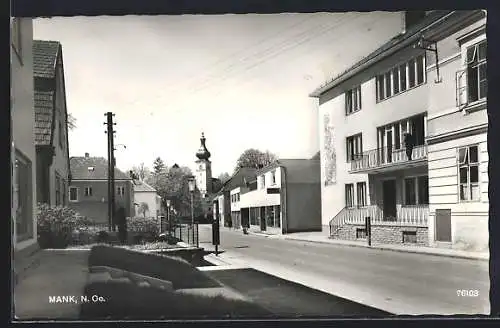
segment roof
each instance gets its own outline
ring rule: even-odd
[[[33,40],[33,67],[34,77],[47,78],[54,78],[56,73],[56,69],[57,57],[59,50],[61,46],[60,42],[56,41]]]
[[[108,162],[105,158],[101,157],[70,157],[70,164],[71,174],[72,180],[108,180]],[[116,168],[115,169],[115,179],[120,180],[132,180],[128,175]],[[89,170],[89,167],[93,167],[93,170]]]
[[[286,179],[288,183],[303,183],[320,182],[320,160],[314,159],[280,159],[275,162],[261,169],[257,173],[258,175],[266,173],[275,168],[280,167],[284,167],[286,170]]]
[[[213,195],[216,196],[225,191],[230,190],[240,186],[244,186],[246,181],[250,181],[255,180],[257,169],[250,167],[242,167],[237,170],[222,186],[222,187],[218,192]]]
[[[35,112],[35,125],[34,129],[35,135],[35,145],[50,145],[51,141],[52,129],[54,97],[54,92],[50,91],[39,91],[35,90],[34,94]]]
[[[156,189],[146,183],[142,181],[135,183],[134,186],[134,191],[137,192],[156,192]]]
[[[430,13],[418,23],[409,28],[405,33],[400,33],[394,37],[377,49],[331,80],[318,88],[309,95],[312,97],[318,97],[329,90],[343,82],[358,72],[354,70],[365,69],[375,63],[369,63],[376,58],[377,62],[390,55],[389,51],[399,45],[404,41],[409,39],[413,36],[418,35],[421,30],[441,18],[453,12],[450,10],[435,10]]]

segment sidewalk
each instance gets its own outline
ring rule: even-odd
[[[88,251],[77,251],[73,252],[65,250],[41,250],[36,255],[39,259],[39,265],[28,270],[24,276],[15,287],[14,293],[15,311],[16,316],[21,320],[36,320],[53,319],[78,320],[80,313],[80,306],[77,302],[49,303],[49,296],[75,296],[79,300],[83,293],[87,281],[88,273],[87,261],[89,253]]]
[[[330,239],[326,232],[308,232],[294,233],[286,235],[274,235],[263,232],[248,231],[251,234],[271,238],[277,238],[285,240],[291,240],[316,243],[327,244],[341,246],[362,247],[381,250],[395,251],[400,252],[416,253],[439,256],[487,261],[489,258],[489,252],[475,252],[452,249],[417,246],[395,245],[377,244],[368,246],[366,241],[353,241]]]

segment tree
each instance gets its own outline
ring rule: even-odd
[[[164,170],[166,166],[162,159],[159,157],[157,157],[154,162],[153,165],[153,169],[155,174],[158,174]]]
[[[170,199],[171,203],[171,208],[182,216],[190,216],[191,210],[191,197],[188,184],[188,177],[193,175],[191,171],[188,167],[177,166],[179,167],[173,167],[169,169],[166,168],[157,174],[155,174],[155,180],[153,185],[162,199],[163,205],[166,208],[166,199]],[[197,189],[194,194],[194,204],[195,216],[202,213],[202,205],[200,192]]]
[[[276,156],[268,151],[264,152],[257,149],[250,148],[244,151],[240,156],[237,161],[237,165],[236,166],[235,171],[242,167],[250,167],[257,168],[261,165],[266,166],[272,163],[277,160]]]
[[[142,181],[144,181],[148,179],[151,174],[149,168],[145,167],[144,163],[141,163],[141,164],[132,168],[132,172],[134,173],[136,177]]]
[[[231,178],[230,174],[226,172],[222,172],[224,173],[219,174],[218,178],[221,182],[223,184]]]
[[[77,125],[76,124],[76,118],[70,113],[68,113],[67,120],[67,124],[69,129],[72,130],[76,129]]]
[[[148,211],[149,213],[149,207],[147,203],[145,202],[141,202],[139,207],[138,212],[143,214],[143,215],[145,218]]]

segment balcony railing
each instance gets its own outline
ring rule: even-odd
[[[397,150],[395,146],[389,147],[383,147],[367,151],[355,156],[351,161],[351,165],[350,172],[364,171],[382,168],[388,166],[422,160],[427,158],[427,145],[418,145],[413,147],[411,161],[409,160],[406,152],[406,148],[401,147]]]
[[[365,225],[365,217],[370,217],[372,225],[384,225],[411,226],[427,226],[429,214],[429,206],[425,204],[420,205],[398,205],[396,218],[389,219],[385,217],[383,209],[378,205],[372,205],[361,207],[355,207],[351,208],[347,207],[343,208],[330,222],[330,234],[335,233],[338,229],[347,224],[356,225]]]

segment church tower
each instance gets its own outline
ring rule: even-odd
[[[197,159],[196,162],[196,170],[195,174],[197,187],[200,191],[203,197],[212,192],[212,178],[211,163],[209,159],[211,155],[206,146],[206,140],[203,132],[200,139],[201,145],[196,154]]]

